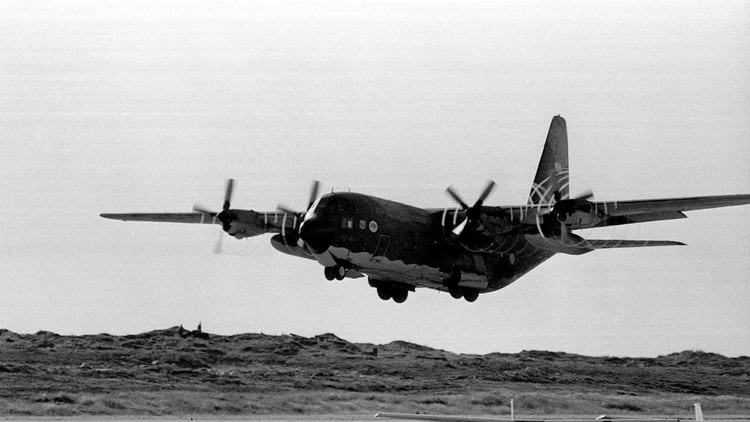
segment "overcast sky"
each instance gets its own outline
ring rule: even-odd
[[[750,192],[750,5],[747,1],[644,2],[361,2],[343,1],[0,2],[0,285],[0,327],[22,332],[49,330],[65,334],[135,333],[182,324],[221,334],[249,332],[315,334],[332,332],[350,341],[382,343],[400,339],[458,352],[479,353],[542,349],[601,355],[652,356],[689,349],[750,356],[750,206],[691,212],[688,219],[590,231],[585,236],[680,240],[689,246],[598,251],[582,256],[557,255],[512,285],[469,304],[433,290],[417,290],[404,305],[381,301],[364,279],[328,282],[319,263],[283,255],[271,248],[268,236],[242,241],[227,238],[222,256],[211,253],[220,227],[119,222],[98,218],[100,212],[188,211],[196,201],[219,209],[226,177],[237,179],[233,207],[272,211],[278,203],[304,208],[312,179],[322,180],[324,191],[349,189],[429,208],[454,205],[443,189],[452,184],[471,202],[491,178],[499,184],[488,205],[525,204],[551,117],[559,113],[568,120],[572,195],[590,188],[601,201]]]

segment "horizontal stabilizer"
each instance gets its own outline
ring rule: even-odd
[[[103,218],[126,221],[166,222],[181,223],[204,224],[220,224],[220,222],[215,218],[203,213],[134,213],[112,214],[105,213],[99,215]]]
[[[676,241],[652,240],[633,240],[611,239],[602,240],[590,239],[586,239],[586,243],[590,248],[595,249],[622,248],[640,247],[659,246],[681,246],[686,244]]]

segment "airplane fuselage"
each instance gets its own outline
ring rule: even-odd
[[[302,224],[310,224],[314,220],[319,233],[325,232],[322,246],[314,255],[298,244],[299,227],[293,227],[293,220],[283,233],[272,237],[272,243],[277,250],[294,256],[315,259],[325,266],[339,265],[346,269],[348,277],[369,276],[371,285],[388,284],[410,290],[418,286],[447,291],[454,289],[482,292],[492,291],[506,286],[551,256],[551,253],[531,247],[524,233],[507,233],[499,242],[496,238],[492,252],[483,253],[471,252],[457,242],[451,231],[466,215],[461,209],[425,209],[368,195],[349,192],[325,194],[314,204]]]

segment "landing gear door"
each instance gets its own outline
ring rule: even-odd
[[[372,261],[380,262],[384,259],[390,245],[390,240],[391,240],[390,236],[386,235],[380,235],[376,246],[373,252]]]

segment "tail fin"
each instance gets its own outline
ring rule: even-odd
[[[704,421],[704,418],[700,403],[696,403],[694,404],[695,414],[695,421],[702,422]]]
[[[569,197],[568,156],[568,144],[566,123],[565,119],[558,115],[552,119],[542,154],[528,200],[528,204],[546,204],[558,199],[565,199]]]

